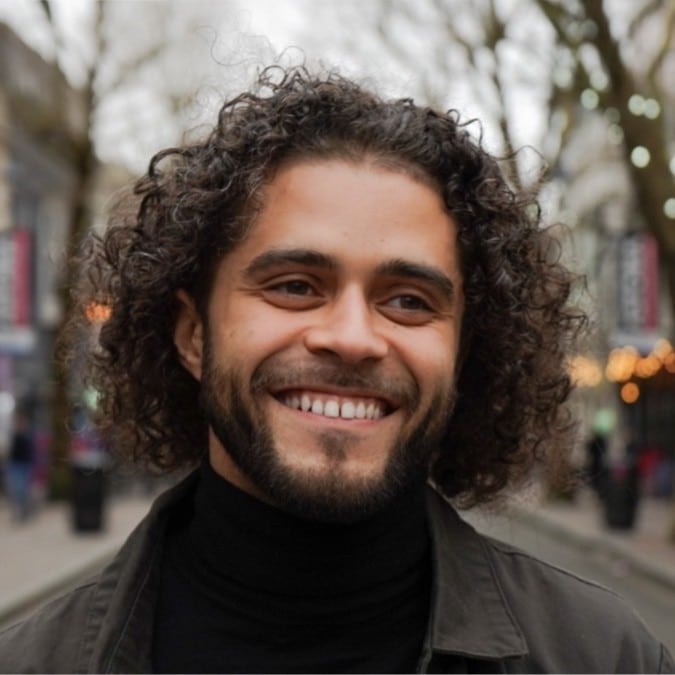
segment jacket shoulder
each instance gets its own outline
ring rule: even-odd
[[[132,648],[114,663],[142,663],[148,649],[147,642],[138,639],[138,632],[129,628],[132,614],[139,606],[135,627],[142,626],[147,633],[152,620],[152,601],[140,602],[141,590],[151,599],[153,588],[146,591],[145,586],[157,555],[170,510],[191,491],[196,480],[195,472],[156,499],[149,514],[137,525],[113,560],[96,577],[46,605],[26,620],[0,632],[0,673],[45,673],[128,672],[137,666],[113,666],[120,670],[109,671],[110,665],[117,656],[116,651],[127,628],[132,634]]]
[[[483,541],[490,554],[494,571],[506,600],[526,638],[531,656],[536,662],[548,664],[559,672],[673,672],[673,661],[665,647],[656,640],[632,607],[618,594],[608,588],[537,558],[515,547],[484,536]]]
[[[19,673],[82,672],[82,667],[79,663],[82,640],[86,633],[88,612],[96,585],[96,581],[91,581],[52,601],[27,619],[0,632],[0,673]]]

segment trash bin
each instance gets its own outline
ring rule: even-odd
[[[105,479],[103,463],[85,462],[73,462],[72,468],[73,478],[72,491],[73,525],[76,532],[93,532],[102,530],[104,525]]]
[[[639,485],[637,467],[626,465],[617,465],[611,470],[605,486],[604,493],[605,520],[608,528],[628,530],[634,527],[639,499]]]

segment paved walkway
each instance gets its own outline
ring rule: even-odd
[[[0,626],[7,623],[8,618],[19,616],[60,590],[96,571],[110,559],[149,508],[151,498],[136,496],[110,498],[106,505],[103,531],[77,534],[72,527],[72,509],[67,503],[50,503],[42,505],[29,521],[21,525],[11,522],[6,501],[0,501]]]
[[[147,511],[151,502],[150,496],[116,496],[107,501],[105,528],[101,533],[78,534],[73,531],[70,507],[66,504],[45,504],[27,524],[20,526],[11,523],[5,502],[0,500],[0,626],[34,608],[51,595],[97,570],[114,555],[126,537]],[[675,589],[675,546],[667,540],[673,517],[673,504],[665,501],[642,500],[635,529],[625,532],[608,530],[605,526],[598,506],[591,494],[582,493],[574,503],[526,503],[513,508],[513,516],[547,529],[572,544],[589,550],[602,549],[618,557],[635,570]]]
[[[671,500],[643,498],[639,502],[636,520],[633,528],[629,530],[610,529],[606,526],[602,510],[595,496],[589,491],[581,491],[573,502],[535,502],[514,507],[515,516],[542,527],[572,544],[588,550],[601,550],[610,554],[644,575],[675,590],[675,543],[669,538],[675,522],[675,503]]]

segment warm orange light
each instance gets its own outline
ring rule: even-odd
[[[620,394],[621,398],[625,403],[630,404],[634,403],[639,399],[640,391],[638,385],[632,382],[630,382],[623,385],[620,390]]]
[[[112,311],[110,306],[106,304],[94,301],[92,301],[86,306],[85,311],[86,318],[93,323],[103,323],[109,319]]]
[[[664,338],[660,338],[656,343],[651,353],[661,361],[664,361],[670,355],[673,353],[673,349],[672,345],[668,340]]]
[[[573,382],[580,387],[594,387],[600,384],[602,380],[602,371],[598,362],[591,358],[580,355],[576,355],[569,360],[568,367],[568,371]]]
[[[666,357],[664,361],[664,365],[667,371],[671,373],[675,374],[675,351]]]
[[[636,349],[632,345],[614,349],[610,352],[607,365],[605,369],[605,374],[608,380],[616,382],[625,382],[631,378],[634,372],[637,363],[640,357]]]
[[[660,370],[661,362],[657,357],[653,355],[646,356],[648,357],[638,359],[634,367],[634,371],[637,376],[643,378],[649,378],[656,374]]]

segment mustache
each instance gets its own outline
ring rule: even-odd
[[[255,394],[259,394],[269,389],[291,389],[309,385],[319,385],[368,390],[380,394],[383,398],[395,401],[400,405],[411,407],[418,406],[420,399],[420,391],[416,380],[409,374],[392,374],[384,373],[378,368],[363,365],[335,364],[315,362],[283,363],[273,357],[260,364],[253,374],[251,381],[251,391]]]

